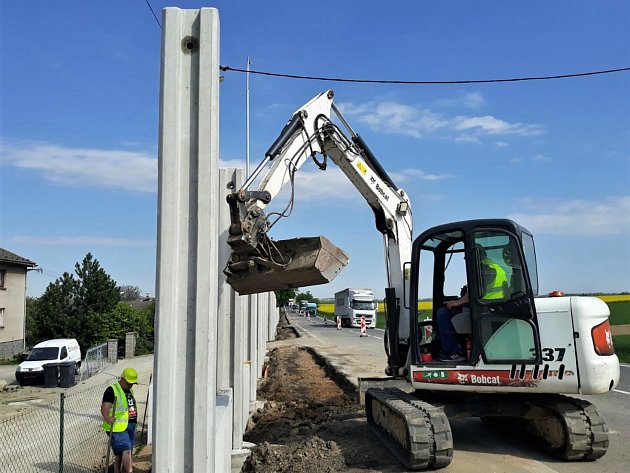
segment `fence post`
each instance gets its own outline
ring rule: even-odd
[[[64,461],[63,457],[64,449],[64,408],[65,394],[63,391],[60,395],[60,418],[59,422],[60,434],[59,439],[60,437],[59,444],[59,473],[63,473],[64,467]]]

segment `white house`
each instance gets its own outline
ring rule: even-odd
[[[25,321],[26,287],[27,272],[29,268],[35,267],[36,263],[0,247],[0,359],[11,358],[25,349]]]

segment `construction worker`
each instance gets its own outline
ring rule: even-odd
[[[138,381],[137,371],[133,368],[125,368],[122,373],[120,379],[105,390],[102,400],[101,413],[103,420],[102,428],[110,437],[110,444],[114,454],[114,473],[132,473],[132,452],[137,421],[137,405],[132,388]]]
[[[462,308],[469,304],[468,286],[464,286],[458,299],[449,300],[445,302],[445,306],[438,309],[437,316],[442,352],[439,357],[439,361],[458,362],[466,360],[458,339],[457,334],[451,320],[454,314],[461,312]],[[486,255],[485,249],[480,245],[476,245],[476,249],[479,255],[480,267],[480,273],[482,281],[481,293],[481,300],[485,302],[504,298],[508,282],[506,272],[504,268]]]

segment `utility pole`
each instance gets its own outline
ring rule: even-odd
[[[250,116],[249,118],[250,110],[250,91],[249,87],[250,71],[250,65],[252,64],[249,55],[247,59],[246,76],[246,157],[245,180],[249,178],[250,149],[250,126],[249,128],[250,120]]]

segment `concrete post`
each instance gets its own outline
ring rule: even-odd
[[[185,473],[213,471],[215,450],[216,366],[216,333],[218,229],[217,224],[218,207],[219,97],[219,18],[217,9],[182,10],[167,7],[163,12],[160,111],[158,199],[156,351],[154,369],[154,396],[153,469],[155,473],[178,472]]]
[[[274,293],[270,293],[268,308],[269,315],[268,319],[268,323],[267,340],[271,341],[275,339],[277,326],[278,322],[278,308],[276,308],[276,298]]]
[[[251,347],[250,338],[251,323],[250,318],[251,299],[252,295],[241,296],[241,311],[243,327],[243,362],[242,366],[243,388],[243,392],[241,397],[241,401],[243,416],[241,427],[244,431],[248,422],[250,410],[251,376],[251,358],[250,351]]]
[[[218,292],[217,346],[217,351],[220,355],[217,359],[217,389],[222,390],[230,387],[231,368],[234,363],[234,353],[233,346],[236,341],[237,334],[233,332],[235,315],[234,306],[235,299],[239,297],[235,292],[226,282],[227,277],[222,272],[231,253],[231,249],[227,243],[228,231],[230,224],[230,211],[225,197],[239,188],[243,184],[244,172],[240,169],[231,168],[229,169],[221,169],[219,175],[219,188],[218,201],[223,205],[219,205],[219,238],[218,269],[219,273]]]
[[[117,363],[118,359],[118,339],[109,339],[107,343],[107,359],[108,363],[113,364]]]
[[[220,170],[219,195],[219,201],[226,204],[219,208],[219,256],[218,260],[219,278],[219,300],[217,330],[218,335],[217,382],[217,390],[225,390],[231,386],[234,398],[231,406],[233,410],[231,420],[233,425],[231,435],[232,449],[237,450],[242,448],[244,431],[249,415],[249,391],[245,389],[244,368],[245,364],[246,316],[245,308],[248,301],[248,296],[239,296],[226,282],[226,276],[222,273],[231,251],[227,241],[230,222],[229,208],[226,202],[226,196],[240,188],[244,181],[244,173],[242,169],[231,168]],[[243,403],[243,396],[247,402]]]
[[[125,358],[131,358],[135,356],[135,351],[138,332],[127,332],[125,339]]]
[[[251,294],[249,297],[248,324],[249,322],[248,339],[248,356],[250,372],[249,371],[250,381],[250,387],[249,399],[250,403],[254,403],[257,397],[258,351],[258,299],[261,294]]]

